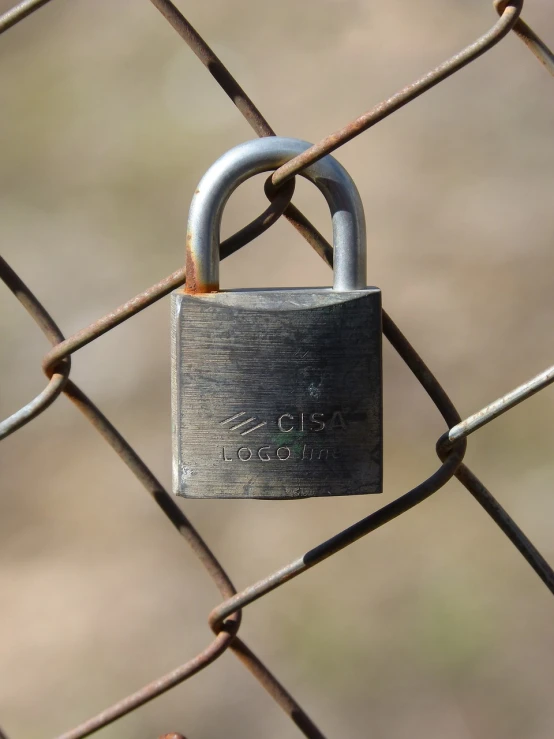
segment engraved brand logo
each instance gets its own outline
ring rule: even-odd
[[[292,431],[306,431],[319,432],[323,431],[326,427],[332,430],[339,429],[346,429],[347,425],[343,415],[340,411],[336,411],[331,414],[330,418],[322,413],[312,413],[310,414],[302,412],[294,414],[290,413],[283,413],[277,420],[278,429],[286,434]]]
[[[287,412],[278,416],[275,422],[279,430],[284,433],[297,432],[320,432],[326,429],[333,431],[346,429],[347,425],[344,415],[340,410],[328,414],[320,413],[309,413],[301,412],[293,413]],[[243,418],[249,414],[242,411],[220,422],[220,426],[227,426],[228,430],[233,431],[241,429],[240,435],[245,436],[268,424],[264,421],[257,423],[258,419],[254,416]],[[247,426],[254,422],[255,426]]]
[[[219,423],[222,426],[233,423],[235,421],[239,422],[227,428],[232,431],[234,431],[246,426],[246,425],[257,421],[256,417],[251,417],[243,420],[243,416],[247,415],[247,413],[243,411],[236,414]],[[239,432],[241,436],[245,436],[253,432],[262,427],[266,426],[267,422],[260,422],[258,424]]]
[[[332,435],[341,435],[348,427],[350,421],[366,420],[365,414],[347,414],[348,424],[344,412],[337,410],[327,413],[316,412],[312,413],[301,411],[283,413],[267,422],[249,414],[245,411],[238,412],[218,423],[230,431],[237,431],[242,436],[246,436],[265,426],[265,434],[269,433],[269,440],[274,441],[272,446],[260,446],[255,444],[251,447],[245,446],[226,445],[221,448],[221,458],[223,462],[239,461],[244,462],[256,461],[261,462],[277,461],[284,462],[288,460],[309,463],[323,462],[332,464],[336,460],[341,460],[340,450],[334,447],[306,444],[299,448],[297,439],[300,435],[315,434],[324,430]],[[286,445],[282,443],[287,438]]]
[[[279,461],[283,462],[289,460],[299,462],[327,462],[331,463],[335,460],[341,460],[341,450],[326,447],[318,448],[312,446],[304,445],[302,450],[296,449],[286,446],[272,447],[268,446],[256,447],[248,447],[244,446],[237,449],[222,448],[222,462],[229,462],[238,461],[242,462],[259,461],[264,462],[275,461]]]

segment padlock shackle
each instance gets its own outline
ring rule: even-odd
[[[226,203],[233,191],[247,179],[257,174],[276,169],[312,145],[298,139],[279,137],[264,137],[238,145],[223,155],[213,164],[200,181],[192,200],[189,213],[186,242],[186,277],[185,292],[193,294],[219,291],[219,243],[221,218]],[[359,193],[349,174],[334,157],[327,155],[298,174],[312,181],[323,194],[329,206],[332,216],[334,257],[334,271],[333,290],[341,292],[356,290],[366,286],[366,244],[364,211]]]

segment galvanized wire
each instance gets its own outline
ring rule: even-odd
[[[445,421],[446,430],[436,444],[441,464],[430,477],[390,503],[327,540],[269,576],[237,593],[227,574],[199,533],[131,446],[70,377],[70,355],[143,310],[185,282],[185,269],[181,268],[66,340],[52,318],[13,269],[0,257],[0,277],[54,346],[43,359],[43,368],[49,383],[35,399],[0,423],[0,438],[10,435],[47,409],[62,392],[73,402],[119,456],[197,556],[224,599],[208,617],[216,638],[196,656],[62,735],[58,739],[77,739],[90,735],[204,669],[228,649],[237,656],[307,738],[320,739],[324,736],[300,705],[238,635],[242,609],[430,497],[455,476],[507,536],[553,594],[554,571],[485,486],[463,462],[466,446],[466,437],[554,381],[553,366],[463,421],[443,388],[388,314],[383,312],[383,333],[421,384]],[[422,77],[279,168],[266,183],[266,193],[271,202],[264,213],[220,245],[222,259],[255,238],[284,214],[328,264],[332,265],[332,247],[290,201],[294,191],[294,174],[338,148],[476,59],[512,31],[518,35],[547,69],[554,75],[554,54],[520,17],[524,0],[496,0],[494,5],[501,18],[486,34]],[[150,0],[193,51],[259,136],[276,135],[269,123],[210,47],[170,0]],[[25,0],[0,16],[0,34],[46,4],[50,0]],[[183,734],[166,734],[164,739],[184,739]],[[0,729],[0,739],[7,738]]]

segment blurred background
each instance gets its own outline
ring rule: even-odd
[[[2,252],[69,336],[182,265],[187,206],[200,176],[223,151],[254,136],[245,121],[179,37],[147,0],[56,0],[0,39],[0,223]],[[554,635],[551,594],[465,489],[454,481],[420,506],[246,609],[241,633],[329,737],[489,739],[546,739],[554,734]],[[491,52],[335,153],[362,191],[368,226],[368,282],[383,289],[384,305],[450,393],[464,417],[551,364],[554,272],[552,191],[554,82],[513,34]],[[48,411],[0,445],[0,723],[12,739],[48,737],[68,729],[197,654],[212,638],[205,618],[221,597],[193,555],[114,452],[63,396]],[[493,25],[497,15],[486,0],[280,0],[178,4],[280,133],[315,142],[450,56]],[[382,496],[289,503],[249,501],[179,501],[241,589],[419,483],[439,466],[433,447],[445,424],[401,360],[385,344],[385,491]],[[163,483],[170,487],[169,302],[166,298],[75,354],[72,375],[141,455]],[[229,652],[205,671],[102,732],[106,738],[147,738],[178,729],[190,738],[294,739],[300,733]],[[550,562],[554,561],[552,423],[554,391],[548,389],[471,437],[467,460]],[[223,264],[224,287],[330,284],[330,271],[288,224],[283,221]],[[10,415],[44,387],[39,361],[49,346],[39,330],[6,288],[0,285],[0,417]],[[233,233],[266,207],[261,176],[244,185],[227,206],[222,235]],[[293,200],[330,238],[330,219],[318,191],[301,180]],[[554,18],[549,0],[527,0],[524,17],[552,46]]]

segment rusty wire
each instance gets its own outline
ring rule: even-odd
[[[307,738],[318,739],[325,737],[298,703],[237,634],[240,627],[241,609],[430,497],[455,476],[506,535],[553,594],[554,571],[496,499],[463,462],[466,446],[466,437],[554,381],[553,366],[463,421],[444,390],[389,315],[383,312],[383,333],[421,384],[443,418],[447,429],[436,444],[441,464],[429,478],[395,500],[327,540],[271,575],[237,593],[227,574],[199,533],[123,436],[70,378],[70,355],[160,299],[185,282],[185,270],[181,268],[66,340],[52,318],[13,269],[0,257],[0,277],[54,346],[42,361],[48,381],[45,391],[0,424],[0,439],[16,431],[47,409],[62,392],[73,402],[121,458],[198,557],[224,599],[211,613],[208,620],[216,638],[198,655],[60,736],[59,739],[78,739],[90,735],[204,669],[230,648]],[[222,259],[255,238],[284,214],[328,264],[332,265],[332,247],[290,201],[294,191],[294,174],[338,148],[482,55],[513,30],[547,69],[554,75],[554,54],[520,17],[523,0],[495,0],[494,5],[500,18],[487,33],[439,66],[279,168],[266,183],[266,193],[271,202],[264,213],[220,245]],[[259,136],[276,135],[266,119],[220,60],[170,0],[150,0],[195,53]],[[50,1],[46,0],[24,0],[0,16],[0,34]],[[184,739],[183,735],[170,733],[159,739]],[[0,729],[0,739],[8,738]]]

